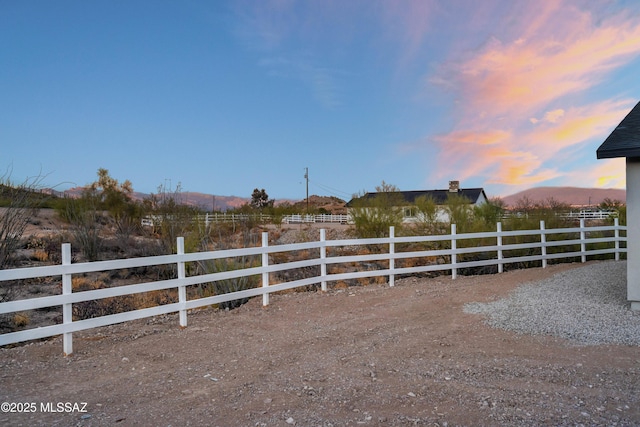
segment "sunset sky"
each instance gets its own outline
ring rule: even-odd
[[[157,192],[160,185],[180,186],[183,191],[250,197],[253,188],[264,188],[272,198],[305,198],[305,168],[309,168],[309,193],[350,199],[354,193],[373,190],[383,180],[404,190],[445,189],[449,180],[461,180],[461,187],[484,187],[488,196],[504,196],[535,186],[625,187],[624,159],[596,160],[596,149],[640,99],[640,1],[601,0],[469,1],[387,0],[124,1],[18,1],[0,0],[0,173],[16,182],[41,174],[45,184],[61,190],[94,182],[98,168],[106,168],[118,180],[130,179],[136,192]]]

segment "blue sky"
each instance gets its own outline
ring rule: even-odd
[[[46,185],[62,189],[94,182],[98,168],[106,168],[118,181],[131,180],[136,191],[156,193],[159,185],[180,183],[183,191],[250,197],[253,188],[264,188],[272,198],[305,198],[304,168],[309,168],[309,194],[334,195],[347,200],[356,192],[373,191],[383,180],[405,190],[446,188],[449,180],[460,180],[462,187],[484,187],[489,196],[505,196],[533,186],[625,187],[624,160],[596,160],[595,150],[640,98],[640,1],[428,1],[325,0],[229,1],[16,1],[0,0],[0,168],[16,182],[42,173]]]

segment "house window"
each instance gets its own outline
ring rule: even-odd
[[[404,210],[404,216],[405,218],[412,217],[414,216],[413,209],[409,207],[405,207]]]

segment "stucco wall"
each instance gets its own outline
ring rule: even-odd
[[[628,259],[627,264],[627,299],[631,301],[632,309],[636,310],[640,310],[640,158],[627,158],[626,162],[627,210],[627,255]]]

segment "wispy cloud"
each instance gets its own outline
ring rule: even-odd
[[[293,0],[264,0],[266,1],[244,3],[237,10],[239,26],[236,30],[238,36],[249,48],[258,52],[262,57],[258,64],[265,69],[267,73],[275,77],[294,80],[307,86],[313,98],[323,106],[329,108],[339,106],[342,102],[338,90],[341,71],[325,64],[326,60],[313,49],[305,48],[305,45],[313,46],[315,35],[325,33],[331,25],[327,25],[328,16],[338,3],[328,2],[297,2]]]
[[[545,122],[552,123],[556,123],[564,116],[565,112],[563,109],[557,109],[555,110],[546,112],[543,117],[542,119],[532,118],[530,118],[530,122],[534,124],[536,124],[542,121]]]
[[[234,30],[239,39],[243,41],[249,49],[254,49],[262,51],[267,50],[272,50],[280,47],[292,31],[291,22],[295,22],[295,19],[293,7],[295,3],[293,0],[266,0],[258,2],[239,1],[235,4],[234,11],[238,15],[237,26]]]
[[[450,133],[434,138],[441,150],[440,175],[453,169],[461,171],[463,176],[484,176],[490,182],[514,186],[531,185],[570,173],[563,172],[561,156],[563,152],[595,138],[602,138],[620,121],[633,105],[633,100],[599,102],[578,106],[569,101],[571,95],[584,92],[596,86],[604,77],[640,54],[640,18],[620,14],[597,22],[588,12],[582,12],[570,6],[557,10],[559,2],[541,2],[554,12],[539,15],[511,16],[511,20],[518,20],[520,31],[500,37],[494,36],[478,51],[461,54],[462,60],[453,59],[443,64],[439,72],[429,78],[431,82],[453,91],[459,101],[455,127]],[[557,27],[558,15],[562,18],[563,26]],[[527,22],[528,16],[539,16],[536,20]],[[608,182],[621,182],[620,178],[612,177]]]
[[[404,64],[411,61],[421,53],[421,49],[429,32],[429,30],[433,28],[437,13],[441,8],[435,0],[410,0],[412,1],[394,2],[382,2],[382,7],[380,13],[380,18],[382,29],[383,37],[394,41],[396,45],[401,47],[397,52],[399,57],[398,62]]]
[[[310,60],[305,58],[298,58],[292,59],[280,56],[280,57],[263,58],[258,64],[266,69],[269,74],[275,77],[296,80],[302,83],[309,88],[314,98],[322,105],[327,108],[332,108],[341,105],[340,91],[337,82],[340,71],[316,65]]]

